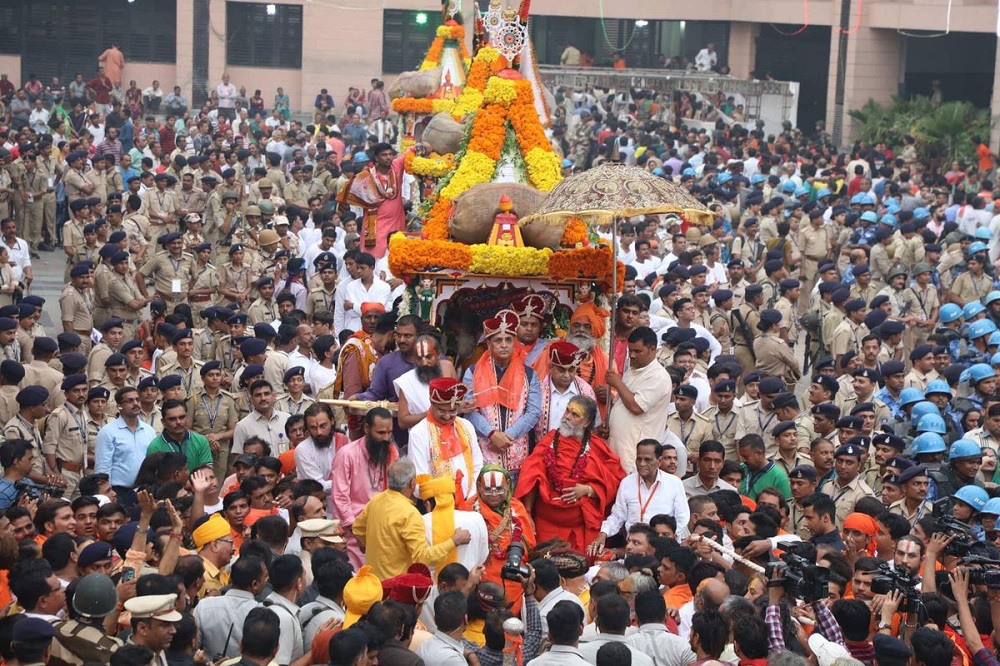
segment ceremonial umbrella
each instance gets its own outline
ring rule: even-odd
[[[535,224],[565,224],[572,218],[578,218],[590,224],[612,223],[611,275],[616,276],[616,257],[618,245],[618,221],[641,215],[651,215],[673,213],[683,216],[690,224],[710,224],[714,215],[692,195],[679,186],[640,168],[606,161],[595,168],[568,176],[555,186],[535,212],[521,219],[519,223],[523,226]],[[614,321],[616,317],[617,279],[613,279],[611,301],[611,337],[609,343],[609,357],[613,358]]]

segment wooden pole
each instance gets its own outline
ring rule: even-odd
[[[609,361],[609,367],[613,367],[614,359],[615,323],[616,319],[618,293],[617,288],[617,251],[619,242],[618,225],[618,218],[616,215],[612,220],[612,231],[611,276],[611,294],[609,332],[609,347],[608,351]],[[609,386],[607,390],[606,401],[606,411],[610,417],[612,403],[612,393]],[[618,372],[624,373],[624,368],[617,368]]]

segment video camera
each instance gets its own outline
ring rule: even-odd
[[[953,518],[951,514],[952,503],[951,498],[943,498],[933,503],[932,515],[935,521],[932,533],[941,533],[955,537],[944,551],[944,555],[951,555],[959,557],[966,557],[980,543],[971,527]]]
[[[828,595],[829,569],[815,565],[815,548],[809,544],[796,543],[784,545],[785,551],[781,556],[782,562],[770,562],[766,568],[766,574],[769,578],[776,569],[781,571],[782,576],[769,581],[768,587],[781,586],[789,596],[809,602],[825,599]],[[811,554],[812,560],[805,556]]]
[[[974,555],[963,558],[959,563],[964,567],[979,565],[979,568],[968,568],[969,579],[969,583],[975,585],[984,585],[990,589],[1000,589],[1000,560],[992,558]]]
[[[42,494],[47,495],[51,498],[60,498],[65,492],[65,488],[55,486],[46,484],[30,483],[23,481],[15,481],[14,486],[17,491],[19,496],[25,494],[34,499],[39,499]]]
[[[507,560],[501,571],[501,578],[515,582],[521,582],[522,578],[527,580],[531,575],[531,571],[527,566],[523,564],[524,548],[522,543],[511,543],[508,549],[508,553]]]
[[[894,569],[887,563],[882,563],[879,567],[877,576],[872,579],[871,586],[871,591],[876,594],[884,595],[896,590],[902,594],[903,600],[899,608],[899,612],[907,612],[916,610],[921,604],[921,593],[916,589],[920,582],[920,577],[908,573],[899,569]]]

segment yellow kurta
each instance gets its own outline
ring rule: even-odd
[[[443,560],[456,546],[450,538],[440,544],[428,545],[424,523],[418,511],[404,495],[394,490],[384,490],[373,497],[352,525],[353,534],[365,547],[366,564],[371,566],[374,573],[381,581],[404,573],[412,563],[420,562],[433,567]]]

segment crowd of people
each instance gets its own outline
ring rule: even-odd
[[[997,664],[1000,448],[1000,302],[994,156],[977,140],[975,165],[937,164],[922,157],[911,139],[898,151],[859,144],[846,153],[791,129],[774,138],[738,127],[709,134],[635,115],[645,100],[627,95],[600,100],[567,91],[560,101],[574,138],[566,173],[608,160],[640,165],[702,200],[714,219],[701,227],[675,215],[640,217],[620,225],[616,251],[626,277],[613,317],[593,293],[581,292],[562,335],[556,331],[550,297],[527,292],[489,316],[451,307],[437,324],[399,310],[405,283],[387,269],[387,237],[406,228],[406,204],[420,195],[390,143],[319,111],[315,124],[264,124],[258,137],[222,103],[233,84],[223,76],[218,102],[178,132],[177,117],[147,119],[128,150],[112,127],[102,141],[50,135],[29,126],[4,129],[0,223],[0,467],[0,657],[11,664],[252,664],[362,666],[569,664],[604,666]],[[66,276],[57,331],[40,326],[44,298],[31,293],[31,252],[58,241],[47,211],[61,186],[70,217],[61,230]],[[157,161],[143,151],[159,143]]]

